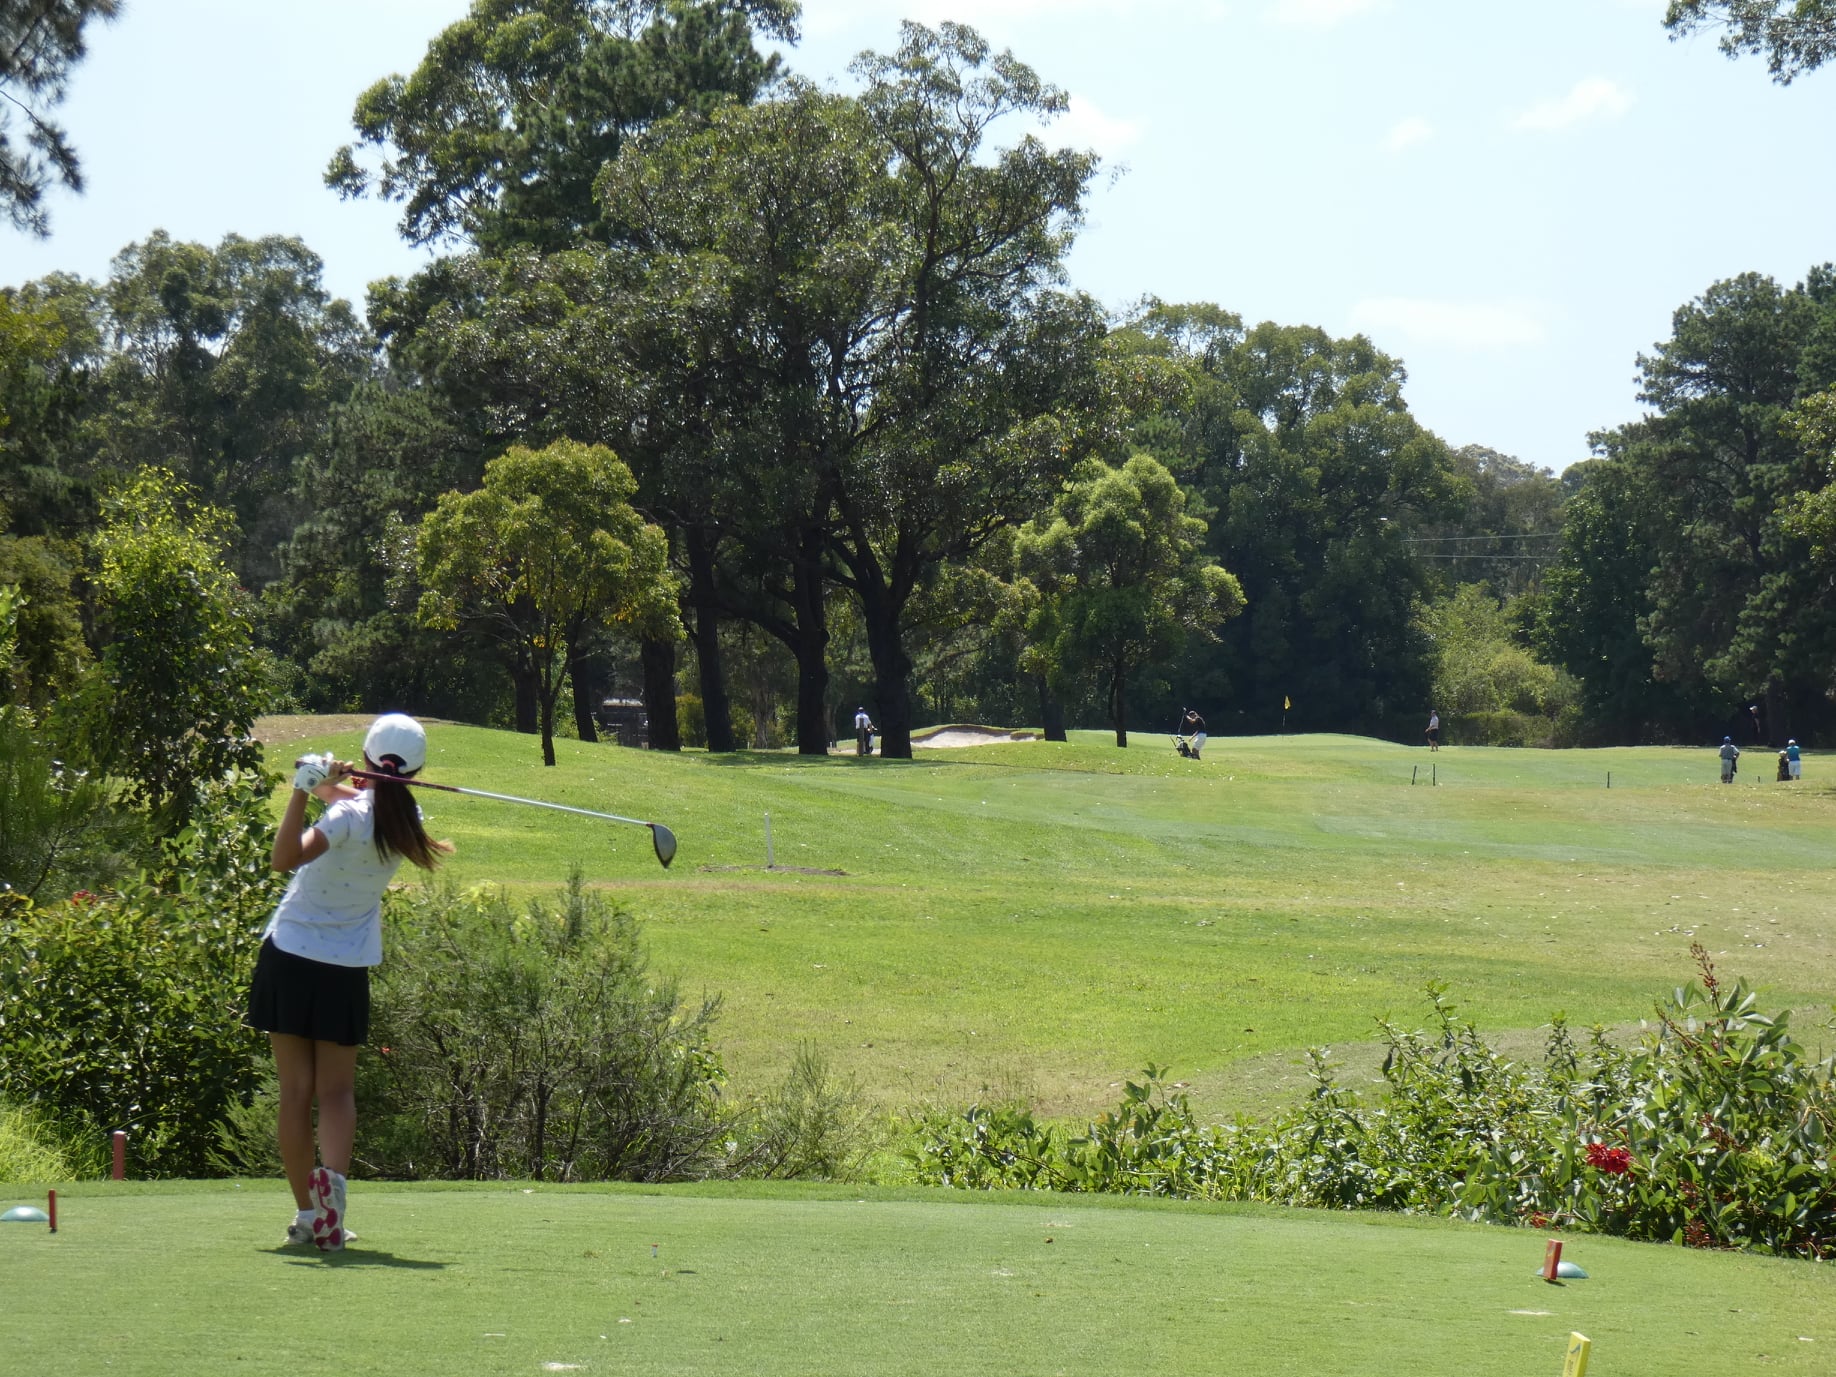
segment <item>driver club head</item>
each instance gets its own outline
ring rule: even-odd
[[[660,862],[667,869],[676,855],[677,842],[673,832],[665,825],[655,822],[648,824],[652,832],[655,851]]]

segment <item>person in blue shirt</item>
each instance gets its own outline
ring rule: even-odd
[[[1801,750],[1795,739],[1789,739],[1785,750],[1785,754],[1787,759],[1790,779],[1796,780],[1801,778]]]
[[[1737,762],[1741,751],[1732,741],[1731,737],[1725,737],[1719,751],[1721,780],[1725,784],[1732,782],[1737,769]]]

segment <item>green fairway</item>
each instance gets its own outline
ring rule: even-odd
[[[1828,1373],[1836,1342],[1836,1283],[1827,1267],[1590,1238],[1567,1241],[1589,1279],[1553,1286],[1540,1280],[1541,1234],[1398,1218],[1016,1194],[992,1197],[807,1187],[687,1188],[355,1185],[350,1208],[361,1242],[336,1257],[275,1246],[289,1207],[278,1182],[87,1185],[60,1190],[60,1233],[38,1225],[0,1224],[5,1370],[21,1374],[280,1377],[299,1372],[457,1377],[547,1372],[788,1375],[1209,1373],[1322,1374],[1460,1373],[1464,1377],[1558,1376],[1571,1330],[1594,1341],[1592,1374],[1691,1377],[1706,1372]]]
[[[717,1035],[742,1086],[776,1078],[799,1041],[814,1042],[888,1106],[990,1093],[1025,1095],[1047,1114],[1081,1114],[1113,1102],[1118,1081],[1151,1060],[1168,1065],[1205,1110],[1262,1109],[1291,1096],[1301,1049],[1323,1043],[1365,1068],[1376,1014],[1419,1021],[1425,981],[1442,979],[1466,1014],[1527,1047],[1557,1009],[1579,1024],[1635,1022],[1690,971],[1689,943],[1703,941],[1727,976],[1744,975],[1764,987],[1768,1004],[1816,1012],[1836,997],[1836,930],[1828,865],[1836,804],[1836,766],[1809,757],[1803,782],[1780,785],[1751,772],[1722,787],[1712,751],[1653,748],[1577,751],[1423,749],[1337,736],[1217,739],[1201,763],[1179,759],[1158,736],[1118,751],[1106,734],[920,753],[914,762],[764,755],[661,754],[558,741],[559,767],[545,771],[532,737],[436,725],[427,778],[668,822],[682,843],[673,869],[658,868],[644,830],[470,798],[422,794],[431,829],[460,847],[449,871],[460,884],[554,885],[577,863],[642,918],[658,964],[726,998]],[[357,731],[286,743],[354,754]],[[776,869],[765,869],[767,814]],[[1800,1035],[1827,1039],[1809,1018]]]

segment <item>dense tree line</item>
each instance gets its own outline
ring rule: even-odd
[[[1581,466],[1562,535],[1562,556],[1548,578],[1538,626],[1538,643],[1583,683],[1586,707],[1608,739],[1693,738],[1723,723],[1745,727],[1756,709],[1762,738],[1774,744],[1827,732],[1832,720],[1831,685],[1836,682],[1836,624],[1831,621],[1830,564],[1816,550],[1802,515],[1807,500],[1829,484],[1831,449],[1809,423],[1836,382],[1836,270],[1825,264],[1789,290],[1757,273],[1722,281],[1674,313],[1672,337],[1638,360],[1645,418],[1592,437],[1599,457]]]
[[[1645,417],[1593,438],[1596,456],[1561,476],[1477,444],[1454,450],[1410,415],[1403,364],[1369,339],[1240,318],[1218,304],[1147,301],[1113,318],[1065,279],[1096,157],[1005,130],[1062,112],[1066,96],[962,25],[906,25],[895,51],[860,58],[849,96],[801,82],[757,45],[797,35],[788,0],[478,0],[410,74],[381,80],[356,103],[356,141],[331,158],[330,185],[401,202],[403,236],[445,252],[418,276],[374,284],[364,318],[323,291],[320,260],[296,239],[179,243],[157,229],[121,250],[103,283],[58,274],[0,292],[0,584],[13,588],[13,699],[49,734],[48,702],[102,676],[137,623],[111,545],[146,492],[227,569],[223,607],[249,629],[237,717],[261,708],[412,711],[593,738],[593,705],[612,692],[646,699],[655,747],[789,744],[821,754],[862,701],[899,757],[925,717],[1140,729],[1199,705],[1214,731],[1342,730],[1415,738],[1431,705],[1485,740],[1702,739],[1757,706],[1768,735],[1809,737],[1829,724],[1836,626],[1827,625],[1836,285],[1823,267],[1789,290],[1754,275],[1712,285],[1640,364]]]

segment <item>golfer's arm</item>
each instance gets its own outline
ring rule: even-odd
[[[306,791],[295,788],[291,793],[272,845],[270,863],[275,872],[288,873],[323,854],[330,844],[317,829],[304,827],[305,806],[308,795]]]

